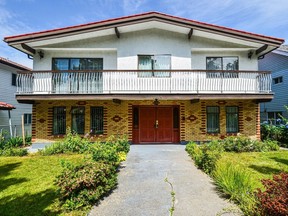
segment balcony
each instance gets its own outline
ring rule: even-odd
[[[25,96],[50,95],[50,97],[60,95],[131,95],[185,95],[237,95],[271,95],[271,76],[270,72],[264,71],[218,71],[196,70],[164,70],[159,71],[155,70],[151,71],[129,70],[104,70],[102,71],[43,71],[19,72],[17,76],[17,96]]]

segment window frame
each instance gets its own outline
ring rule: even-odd
[[[76,133],[80,135],[84,135],[85,133],[85,106],[72,106],[71,109],[70,113],[71,115],[71,131]],[[78,128],[78,124],[74,126],[76,126],[77,126],[77,132],[74,128],[73,121],[73,119],[74,115],[76,119],[76,123],[78,123],[78,121],[83,120],[83,128],[79,128],[82,130],[79,132]],[[83,111],[83,113],[74,113],[74,109],[82,109]],[[82,119],[78,118],[81,117],[82,117]]]
[[[28,125],[32,124],[32,114],[30,113],[25,113],[23,114],[24,116],[24,125]]]
[[[282,124],[282,120],[281,117],[283,114],[283,112],[281,111],[270,111],[272,112],[267,112],[267,116],[268,122],[273,124],[274,125],[278,125]],[[271,113],[273,117],[271,119]],[[277,120],[279,119],[280,121]]]
[[[90,134],[95,135],[100,135],[104,134],[104,107],[102,106],[94,106],[90,107]],[[93,131],[93,123],[95,116],[93,118],[92,114],[95,114],[95,112],[93,113],[92,109],[98,109],[102,112],[99,113],[102,115],[100,121],[101,126],[100,130],[96,129],[97,130]],[[96,114],[100,114],[98,113],[96,112]],[[102,131],[101,129],[102,127]]]
[[[104,66],[104,58],[90,58],[86,57],[88,58],[83,57],[79,58],[80,57],[55,57],[53,58],[52,59],[52,70],[55,71],[66,71],[71,70],[76,71],[78,70],[83,71],[88,70],[86,71],[97,70],[103,70]],[[90,59],[96,60],[94,59],[100,60],[102,65],[101,69],[86,69],[88,68],[82,69],[73,69],[71,68],[71,64],[72,60],[92,60]],[[59,60],[57,59],[62,60],[68,60],[68,69],[63,70],[55,69],[55,60]],[[86,66],[87,68],[87,65]]]
[[[151,72],[151,76],[141,76],[141,72],[138,72],[138,78],[169,78],[171,77],[171,73],[170,71],[172,66],[171,63],[172,63],[171,58],[172,55],[170,54],[139,54],[137,55],[138,59],[138,62],[137,66],[138,70],[143,71],[147,70],[148,71],[143,73],[146,73]],[[155,59],[152,59],[158,56],[169,56],[169,61],[170,59],[169,65],[169,69],[155,69]],[[151,59],[151,64],[152,68],[150,69],[140,69],[140,58],[142,57],[150,57]],[[155,76],[155,74],[160,73],[164,73],[162,72],[153,72],[156,71],[161,71],[161,70],[168,74],[167,76]],[[165,71],[169,70],[168,71],[170,72],[165,72]]]
[[[279,76],[279,77],[272,78],[272,81],[273,85],[277,85],[283,83],[283,76]]]
[[[220,107],[218,106],[206,106],[206,129],[207,133],[212,134],[216,134],[220,133]],[[214,131],[212,130],[214,129],[209,129],[209,116],[211,115],[215,115],[217,122],[216,122],[217,124]],[[208,112],[208,108],[213,108],[211,107],[216,108],[217,108],[217,112]]]
[[[11,79],[11,85],[13,86],[17,86],[17,74],[13,73],[12,72]]]
[[[226,115],[226,133],[238,133],[239,131],[239,107],[237,106],[227,106],[225,107]],[[228,115],[234,115],[236,114],[237,116],[237,124],[236,124],[237,126],[235,131],[228,131],[229,119]],[[228,108],[237,108],[237,111],[235,112],[228,112]]]
[[[64,135],[66,134],[66,123],[67,125],[66,119],[67,121],[66,114],[66,107],[64,106],[55,106],[54,108],[53,106],[53,111],[52,128],[52,134],[55,135]],[[62,116],[63,119],[61,119],[64,123],[64,124],[63,128],[60,129],[58,128],[57,132],[56,133],[55,126],[55,111],[56,109],[60,109],[61,108],[63,109],[63,113],[58,113],[58,117],[57,119]],[[63,132],[63,129],[64,128],[65,129]],[[60,127],[58,126],[56,126],[58,127]],[[61,132],[58,132],[59,131]]]
[[[239,78],[239,73],[234,71],[239,71],[239,56],[206,56],[206,70],[213,71],[220,71],[218,72],[206,72],[206,78]],[[229,70],[223,69],[223,59],[225,59],[226,58],[233,58],[237,59],[237,69],[235,70]],[[221,60],[221,69],[208,69],[208,59],[210,58],[220,58]]]

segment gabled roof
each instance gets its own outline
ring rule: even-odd
[[[165,14],[157,12],[149,12],[145,13],[122,17],[84,24],[49,30],[18,35],[6,37],[4,39],[9,45],[28,54],[35,54],[33,47],[41,47],[39,41],[52,40],[56,41],[60,38],[66,37],[72,39],[76,39],[75,35],[81,35],[84,39],[84,35],[93,32],[100,31],[112,33],[115,31],[118,38],[119,34],[119,29],[125,31],[129,27],[138,25],[138,29],[135,26],[134,30],[139,30],[141,24],[149,22],[156,22],[166,26],[170,25],[170,29],[174,27],[174,29],[181,29],[181,31],[189,33],[197,32],[204,33],[211,36],[211,34],[220,36],[224,38],[227,37],[243,41],[247,41],[259,48],[264,45],[271,46],[265,51],[274,49],[280,46],[284,41],[284,39],[276,38],[234,29],[216,25],[206,23],[188,19]]]
[[[3,102],[0,101],[0,110],[9,110],[16,109],[13,105]]]
[[[0,64],[2,64],[10,66],[17,69],[24,70],[28,70],[30,71],[31,69],[25,66],[12,61],[2,57],[0,57]]]
[[[288,45],[282,45],[277,49],[272,52],[278,54],[285,56],[288,56]]]

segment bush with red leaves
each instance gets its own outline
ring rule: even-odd
[[[288,216],[288,173],[284,172],[283,172],[278,175],[273,175],[273,180],[267,179],[263,179],[262,182],[266,190],[262,192],[259,188],[257,189],[256,196],[259,202],[258,203],[257,208],[258,212],[262,215],[269,216]]]

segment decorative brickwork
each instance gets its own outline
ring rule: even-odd
[[[256,137],[259,141],[261,138],[261,133],[260,128],[261,130],[260,125],[260,104],[258,103],[255,108],[257,109],[255,109],[256,123]]]
[[[36,115],[37,117],[36,112],[36,106],[37,105],[33,104],[32,109],[32,132],[31,130],[32,134],[32,141],[35,141],[36,139],[36,134],[37,136],[36,131]]]
[[[160,104],[157,106],[177,105],[180,109],[180,141],[188,141],[192,140],[197,141],[204,141],[213,138],[223,138],[230,134],[226,134],[226,106],[239,106],[239,132],[253,138],[258,139],[260,138],[259,115],[259,104],[257,104],[251,100],[240,101],[238,100],[228,100],[224,101],[212,100],[201,100],[195,103],[188,101],[179,100],[175,101],[163,100],[159,100]],[[52,132],[53,124],[53,107],[58,106],[62,106],[66,107],[66,126],[71,128],[71,108],[80,104],[85,107],[85,134],[90,132],[90,107],[95,106],[103,106],[104,118],[104,131],[102,135],[97,135],[96,138],[105,140],[104,139],[111,135],[124,134],[128,135],[128,139],[132,141],[132,106],[153,105],[153,100],[141,100],[121,101],[121,104],[115,103],[111,100],[102,100],[94,101],[38,101],[33,106],[32,132],[33,140],[37,139],[38,140],[48,140],[60,138],[62,136],[53,136]],[[220,111],[220,133],[216,134],[206,134],[206,106],[218,106]],[[39,121],[42,119],[46,120],[43,122]]]

